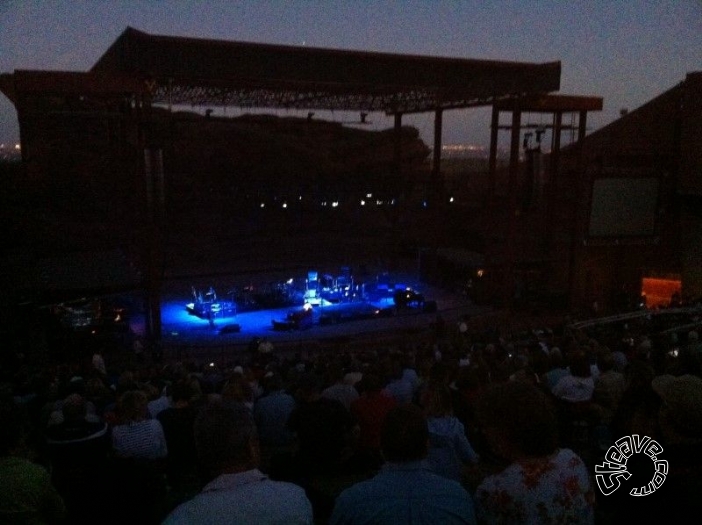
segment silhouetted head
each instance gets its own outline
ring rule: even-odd
[[[131,390],[126,392],[119,398],[118,405],[118,412],[121,418],[125,422],[131,422],[143,420],[147,417],[148,409],[148,399],[145,393],[140,390]]]
[[[62,407],[62,413],[65,421],[79,421],[87,416],[87,404],[84,398],[78,394],[70,394],[64,401]]]
[[[387,462],[400,463],[420,460],[426,457],[428,448],[428,428],[426,419],[421,409],[414,405],[408,404],[393,408],[387,415],[382,427],[381,440],[381,447],[383,455]]]
[[[482,431],[495,453],[507,459],[513,460],[522,457],[535,457],[546,456],[554,452],[558,446],[558,420],[552,400],[542,391],[531,383],[522,381],[512,381],[491,385],[481,395],[477,404],[477,416]]]
[[[210,476],[215,477],[220,474],[238,472],[255,468],[258,463],[258,445],[256,427],[251,412],[245,405],[238,403],[212,403],[203,408],[196,419],[194,429],[197,454],[202,466]]]

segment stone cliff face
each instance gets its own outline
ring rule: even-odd
[[[164,162],[176,195],[183,197],[215,192],[218,198],[244,205],[262,200],[314,200],[318,201],[355,199],[370,193],[387,199],[409,197],[417,182],[428,170],[428,158],[430,151],[413,128],[403,127],[400,134],[401,170],[399,174],[394,160],[395,138],[392,130],[378,131],[344,127],[339,123],[293,118],[280,118],[265,116],[245,116],[234,119],[194,119],[189,114],[174,118],[164,144]]]
[[[155,108],[149,117],[146,128],[149,144],[163,152],[163,226],[172,239],[182,235],[201,238],[222,236],[224,227],[230,236],[265,233],[265,229],[293,231],[312,227],[338,230],[360,222],[357,203],[368,194],[379,200],[402,202],[415,198],[428,174],[430,149],[422,142],[416,129],[404,126],[399,135],[400,169],[395,161],[396,139],[394,130],[373,131],[363,127],[347,127],[337,122],[249,114],[235,118],[218,118],[183,112],[171,113]],[[30,158],[25,168],[26,178],[18,182],[10,207],[4,210],[8,216],[24,218],[11,221],[13,243],[36,245],[47,251],[131,243],[141,235],[148,220],[144,205],[146,192],[141,168],[143,154],[127,118],[122,120],[96,112],[88,118],[47,118],[28,132]],[[397,221],[396,211],[367,211],[377,228]],[[318,211],[324,203],[341,203],[333,219]],[[271,212],[287,208],[286,216]]]

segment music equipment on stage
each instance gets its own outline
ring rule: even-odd
[[[234,323],[232,324],[228,324],[219,329],[219,333],[221,334],[236,333],[240,332],[241,328],[241,327],[238,323]]]
[[[233,301],[218,301],[216,292],[212,286],[204,295],[192,285],[191,290],[193,298],[193,302],[186,305],[186,309],[192,314],[203,319],[211,321],[215,318],[220,317],[224,317],[227,315],[236,315],[236,303]]]

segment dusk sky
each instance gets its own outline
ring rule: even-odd
[[[537,62],[562,61],[561,94],[603,96],[604,110],[590,115],[587,127],[590,132],[616,119],[621,108],[633,110],[682,81],[688,72],[702,70],[702,0],[664,0],[502,1],[456,0],[452,1],[302,0],[275,1],[193,0],[0,0],[0,73],[8,73],[18,69],[88,71],[127,26],[155,34],[252,42],[477,59]],[[487,110],[449,111],[444,114],[443,144],[488,144],[489,118]],[[15,142],[20,138],[16,112],[9,100],[0,94],[0,142]],[[433,114],[402,119],[418,127],[426,143],[432,144]],[[377,128],[392,127],[392,119],[380,114],[369,116]],[[343,121],[345,116],[329,114],[327,118]],[[238,115],[238,109],[230,108],[227,114]]]

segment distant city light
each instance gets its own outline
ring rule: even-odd
[[[7,160],[20,160],[20,152],[21,148],[19,143],[12,144],[8,143],[0,143],[0,159]]]
[[[334,201],[333,203],[332,201],[332,207],[334,207],[335,208],[339,206],[339,202],[338,201]]]
[[[488,154],[488,149],[484,146],[469,144],[448,144],[441,147],[442,156],[449,157],[486,157]]]
[[[361,199],[360,204],[361,206],[365,206],[366,202],[365,200]]]
[[[285,202],[282,203],[282,208],[287,208],[287,203]]]
[[[264,208],[265,207],[265,203],[261,202],[260,204],[260,208]]]

